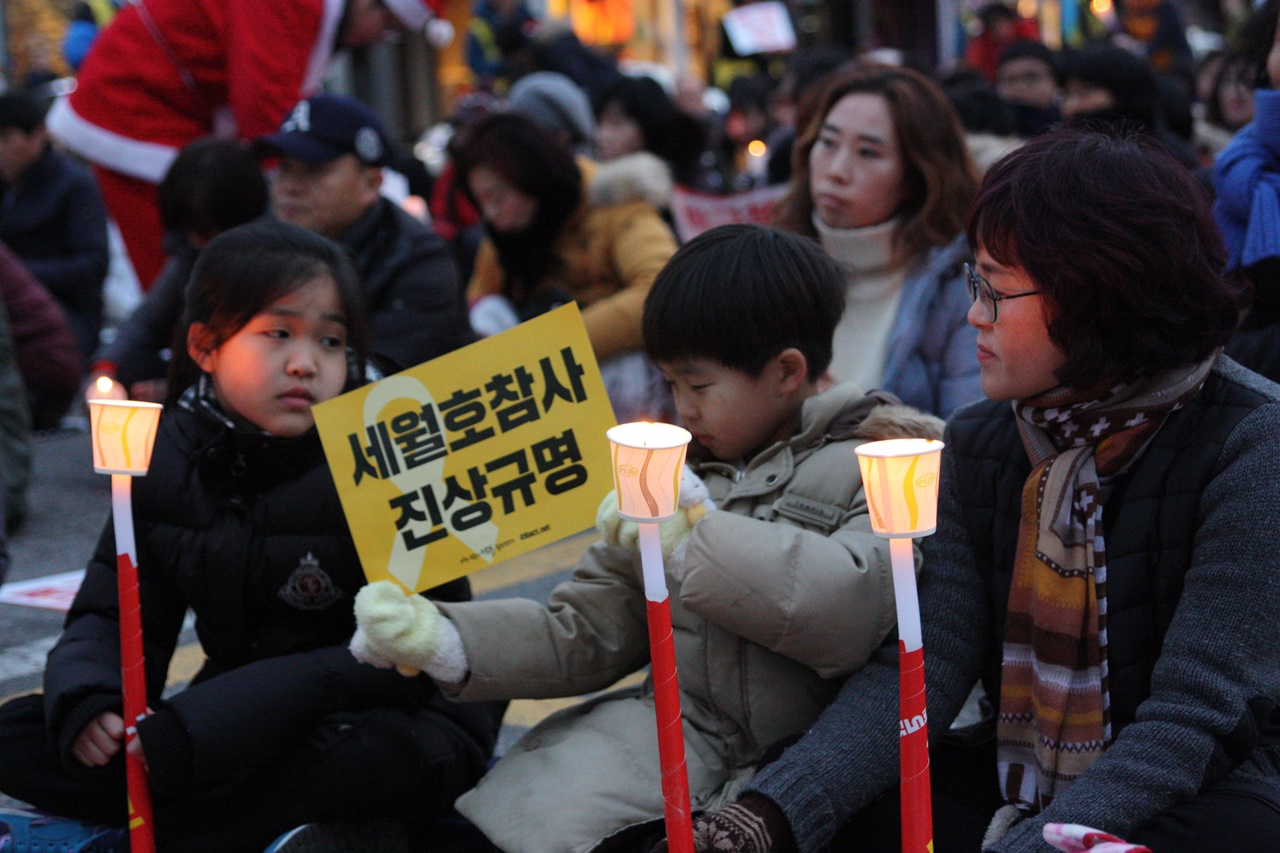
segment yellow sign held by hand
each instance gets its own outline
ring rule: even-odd
[[[313,407],[315,419],[355,544],[369,582],[390,578],[411,592],[427,589],[590,527],[601,499],[612,486],[608,446],[597,437],[616,423],[577,306],[570,303],[502,333]]]

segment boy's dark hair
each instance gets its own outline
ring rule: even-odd
[[[202,251],[186,288],[182,321],[176,329],[169,378],[169,402],[173,402],[198,378],[200,371],[188,353],[187,336],[191,324],[198,322],[207,327],[212,336],[211,348],[223,345],[255,316],[276,301],[322,275],[334,280],[346,318],[349,366],[352,378],[363,376],[367,342],[365,311],[358,275],[344,247],[301,226],[275,221],[258,221],[233,228],[214,238]]]
[[[1203,360],[1230,337],[1247,296],[1245,286],[1224,277],[1226,253],[1202,185],[1156,142],[1139,133],[1121,136],[1062,127],[1026,143],[990,168],[966,225],[971,247],[983,249],[1000,264],[1023,267],[1042,294],[1050,339],[1067,355],[1056,376],[1067,387],[1086,387],[1105,378],[1129,378]]]
[[[207,239],[261,216],[267,208],[268,190],[258,160],[242,142],[228,138],[204,137],[187,144],[178,154],[159,186],[158,199],[161,223],[166,230],[191,231]]]
[[[0,94],[0,130],[16,128],[28,134],[44,126],[44,109],[36,99],[26,93],[17,91]]]
[[[817,380],[831,364],[833,332],[844,311],[845,274],[841,266],[808,239],[781,230],[755,225],[734,224],[713,228],[690,241],[675,254],[658,275],[646,300],[642,325],[646,350],[651,360],[668,363],[687,358],[708,358],[754,377],[759,375],[770,360],[791,346],[803,352],[808,362],[808,379]]]

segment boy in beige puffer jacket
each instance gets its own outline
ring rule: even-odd
[[[804,731],[834,696],[845,676],[864,664],[893,631],[895,613],[887,542],[872,535],[853,447],[870,439],[941,434],[941,421],[900,405],[892,396],[844,385],[822,390],[834,328],[843,311],[843,271],[816,246],[800,237],[757,226],[726,226],[707,232],[681,249],[659,275],[644,307],[645,348],[670,382],[682,422],[695,435],[682,506],[667,565],[692,805],[698,811],[731,802],[770,745]],[[603,690],[649,663],[645,598],[633,530],[607,498],[599,518],[602,536],[545,604],[519,599],[437,605],[387,582],[370,585],[357,596],[354,654],[371,664],[426,671],[449,695],[462,700],[565,697]],[[645,850],[661,834],[663,808],[651,681],[608,692],[549,717],[526,734],[456,807],[504,851],[538,853]]]

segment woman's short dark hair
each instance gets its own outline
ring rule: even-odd
[[[1226,255],[1204,188],[1158,144],[1141,134],[1112,135],[1066,127],[1035,138],[994,165],[987,174],[966,225],[970,244],[1003,265],[1023,267],[1043,294],[1050,338],[1067,356],[1056,377],[1066,386],[1083,387],[1108,377],[1126,378],[1203,360],[1226,341],[1234,329],[1248,293],[1224,275]]]
[[[335,282],[346,319],[351,376],[363,377],[367,340],[364,300],[359,279],[346,250],[340,245],[303,227],[268,219],[235,227],[214,238],[202,251],[186,288],[182,321],[176,329],[169,380],[170,401],[174,401],[200,374],[187,349],[187,331],[193,323],[202,323],[211,333],[210,347],[219,347],[271,304],[317,278],[327,276]]]
[[[839,101],[851,94],[880,94],[888,103],[904,168],[905,201],[900,213],[902,220],[894,235],[896,247],[907,259],[929,248],[946,245],[963,229],[965,214],[978,186],[978,173],[966,146],[960,119],[936,83],[916,71],[901,67],[863,63],[828,79],[811,118],[798,134],[792,157],[793,171],[790,185],[775,214],[775,225],[814,238],[817,232],[812,222],[814,207],[810,185],[810,155],[820,133],[823,121]]]
[[[261,216],[267,208],[268,188],[258,160],[241,141],[226,138],[204,137],[183,146],[159,186],[158,199],[161,222],[166,230],[190,231],[206,239]]]
[[[771,359],[792,346],[806,355],[810,381],[819,378],[831,363],[833,332],[843,313],[845,276],[841,267],[810,240],[788,232],[757,225],[734,224],[710,229],[683,246],[659,273],[645,303],[642,326],[646,350],[653,361],[672,362],[684,358],[707,358],[752,376],[758,376]]]
[[[522,193],[538,200],[540,205],[558,196],[572,197],[572,204],[576,205],[582,189],[581,173],[570,150],[532,120],[514,112],[499,112],[484,118],[469,131],[466,144],[459,152],[455,165],[464,192],[471,193],[467,177],[478,165],[490,168]]]
[[[501,234],[485,226],[494,245],[509,293],[517,298],[536,287],[552,263],[552,247],[565,224],[581,202],[584,190],[582,174],[570,150],[547,131],[523,115],[508,112],[492,114],[471,128],[455,162],[458,179],[464,192],[477,205],[468,179],[475,169],[482,166],[492,170],[525,195],[538,201],[533,223],[520,234]]]

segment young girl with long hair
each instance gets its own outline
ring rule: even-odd
[[[277,835],[316,820],[270,848],[291,851],[323,837],[374,837],[368,849],[407,850],[407,818],[429,821],[482,773],[497,731],[490,707],[448,704],[428,679],[406,679],[356,665],[344,646],[355,627],[351,602],[365,581],[315,427],[311,406],[335,397],[363,375],[364,323],[357,277],[340,246],[297,226],[256,222],[223,233],[203,250],[187,290],[183,340],[170,376],[171,399],[161,419],[149,474],[136,480],[133,495],[150,714],[138,724],[138,740],[152,784],[158,850],[262,851]],[[114,533],[109,520],[58,642],[49,655],[42,695],[23,697],[0,708],[0,791],[42,808],[83,821],[122,826],[126,819]],[[3,815],[16,849],[77,830],[112,851],[110,833],[71,821]],[[165,697],[165,679],[189,608],[206,660],[186,690]],[[470,597],[464,580],[435,592],[454,601]],[[406,765],[431,772],[404,773]]]

